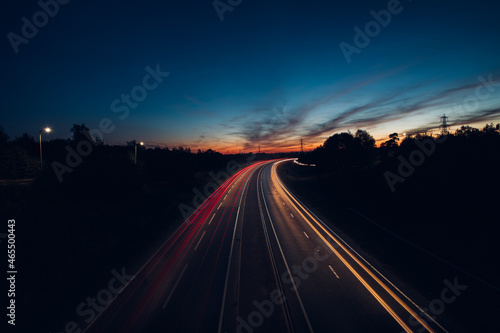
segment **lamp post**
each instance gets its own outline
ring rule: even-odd
[[[50,133],[51,132],[51,128],[47,127],[43,130],[41,130],[39,131],[39,135],[40,153],[40,158],[41,168],[43,168],[42,151],[42,132],[45,131],[46,133]]]
[[[136,142],[135,147],[135,153],[134,164],[137,164],[137,146],[139,145],[143,146],[141,145],[144,145],[144,142],[140,142],[138,145]]]

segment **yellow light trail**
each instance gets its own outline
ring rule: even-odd
[[[286,195],[291,203],[295,206],[296,210],[315,232],[355,276],[400,325],[407,332],[413,332],[406,324],[394,311],[359,274],[335,249],[310,221],[302,213],[297,206],[299,206],[309,217],[313,221],[332,239],[366,272],[385,290],[412,316],[424,327],[430,332],[436,332],[423,320],[403,301],[399,297],[356,257],[335,237],[316,220],[294,197],[285,187],[277,175],[276,168],[278,164],[287,160],[274,163],[271,172],[271,177],[273,182],[278,185],[277,189],[281,190],[282,194]]]

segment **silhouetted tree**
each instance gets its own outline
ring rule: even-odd
[[[331,151],[337,151],[350,148],[354,143],[354,137],[349,133],[344,132],[342,133],[334,134],[334,135],[330,137],[324,142],[323,146],[326,150]]]
[[[104,141],[98,136],[97,135],[94,139],[95,143],[95,145],[99,146],[104,144]]]
[[[399,139],[398,133],[393,133],[389,135],[389,140],[388,140],[381,144],[381,147],[392,148],[398,147],[398,143]]]
[[[500,133],[500,124],[497,124],[496,126],[492,123],[490,124],[486,124],[482,131],[487,135],[499,135]]]
[[[23,133],[21,136],[16,138],[12,143],[27,150],[29,150],[36,144],[35,141],[34,137],[30,135],[27,133]]]
[[[404,137],[400,144],[400,148],[404,150],[406,147],[410,147],[413,149],[414,146],[413,146],[415,138],[412,134],[409,134]]]
[[[343,132],[335,134],[327,139],[322,146],[318,147],[315,151],[314,154],[318,160],[318,164],[322,165],[337,171],[343,168],[349,168],[358,162],[356,154],[359,153],[362,148],[361,140],[357,139],[349,132]]]
[[[468,125],[466,126],[461,126],[461,128],[456,130],[455,135],[457,136],[470,137],[479,134],[479,130]]]
[[[134,148],[134,147],[137,143],[138,142],[134,139],[135,140],[127,141],[126,144],[127,146],[133,148]]]
[[[375,139],[368,132],[364,130],[358,129],[356,133],[355,134],[355,139],[358,140],[361,146],[366,149],[371,149],[375,147]]]
[[[73,140],[76,141],[87,140],[92,142],[94,141],[91,136],[89,128],[87,127],[82,123],[81,125],[75,124],[74,123],[72,127],[70,130],[71,133],[73,133]]]

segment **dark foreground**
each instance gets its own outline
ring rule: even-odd
[[[483,164],[477,159],[461,165],[430,160],[407,181],[403,187],[392,194],[383,176],[385,169],[375,168],[369,171],[335,174],[316,168],[289,163],[281,165],[279,172],[287,185],[307,204],[320,213],[324,220],[344,233],[386,268],[401,278],[426,298],[426,307],[438,318],[446,318],[469,331],[493,332],[497,329],[496,316],[500,308],[496,300],[500,294],[500,284],[495,263],[498,251],[495,246],[498,233],[498,215],[494,208],[495,192],[487,190],[498,186],[493,165]],[[448,299],[446,295],[450,280],[461,286],[455,296]],[[440,178],[447,174],[454,178]],[[461,173],[461,181],[455,178]]]

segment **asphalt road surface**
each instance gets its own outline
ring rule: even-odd
[[[97,317],[86,328],[84,332],[336,332],[446,332],[445,328],[421,310],[417,302],[361,255],[354,244],[349,244],[322,222],[290,192],[277,176],[276,167],[285,160],[275,160],[255,163],[238,172],[224,182],[176,231]]]

